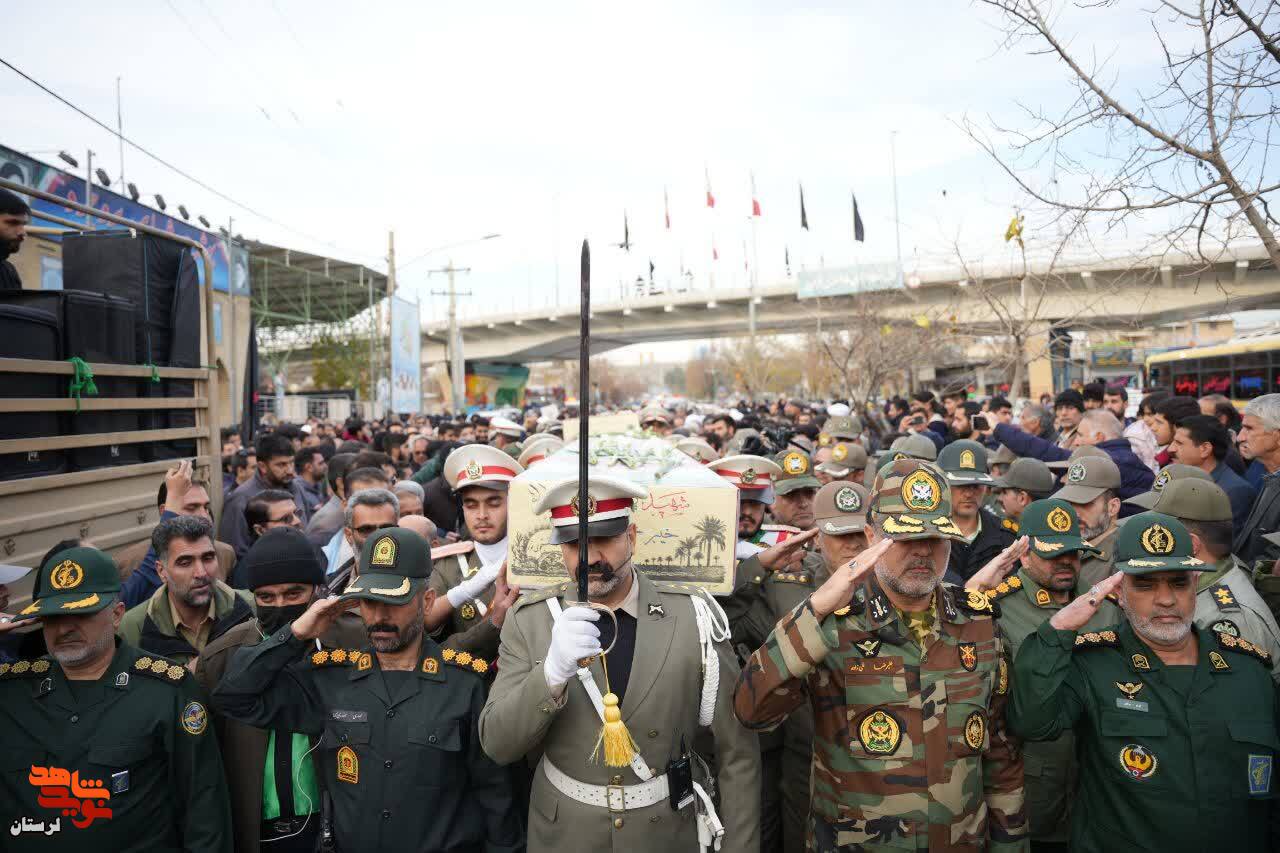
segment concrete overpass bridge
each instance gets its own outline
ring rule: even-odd
[[[871,313],[887,322],[924,322],[995,334],[1002,332],[993,300],[1003,312],[1031,318],[1047,327],[1052,322],[1092,329],[1126,329],[1256,308],[1280,308],[1280,272],[1273,268],[1260,243],[1232,245],[1211,263],[1183,253],[1168,253],[1157,258],[1134,256],[1088,261],[1031,262],[1026,276],[1010,262],[936,268],[910,274],[900,287],[891,266],[879,265],[805,272],[784,282],[730,289],[707,286],[593,304],[592,353],[597,353],[632,344],[742,336],[748,334],[751,303],[755,302],[756,328],[759,333],[807,333],[823,328],[837,329],[851,318]],[[577,305],[470,316],[458,320],[467,360],[518,363],[577,358],[579,320]],[[445,361],[449,327],[437,319],[423,324],[423,364]]]

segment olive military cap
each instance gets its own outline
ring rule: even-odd
[[[950,483],[954,485],[984,485],[992,483],[993,479],[988,471],[988,460],[986,448],[977,442],[965,439],[955,441],[943,448],[937,459],[938,467],[942,469]]]
[[[1196,479],[1213,482],[1211,475],[1197,467],[1178,463],[1172,463],[1159,471],[1156,475],[1150,490],[1126,499],[1125,503],[1136,505],[1146,509],[1153,509],[1164,488],[1173,481],[1183,479]]]
[[[1018,458],[1013,461],[1004,475],[994,478],[993,483],[996,488],[1024,490],[1036,498],[1043,498],[1053,493],[1056,485],[1056,477],[1042,460],[1031,458]]]
[[[853,470],[865,467],[867,460],[867,454],[865,448],[858,442],[838,442],[831,446],[831,459],[817,466],[818,470],[835,477],[843,477]]]
[[[774,460],[782,470],[775,478],[774,490],[777,495],[785,495],[800,489],[819,489],[822,485],[813,474],[813,470],[810,458],[800,451],[793,449],[777,454]]]
[[[366,599],[399,606],[408,603],[414,594],[425,587],[432,570],[429,542],[408,528],[393,527],[380,530],[366,540],[360,555],[358,576],[354,577],[342,595],[342,599]]]
[[[914,459],[894,460],[878,472],[872,489],[869,512],[870,520],[877,525],[891,538],[899,541],[932,538],[963,539],[963,534],[951,518],[951,491],[943,472],[930,462]]]
[[[1102,456],[1087,455],[1078,458],[1069,465],[1064,478],[1066,484],[1054,497],[1076,504],[1085,504],[1091,502],[1108,490],[1118,490],[1122,482],[1121,474],[1115,462],[1104,452]]]
[[[1106,452],[1100,448],[1092,445],[1083,445],[1075,448],[1067,460],[1056,460],[1046,463],[1049,468],[1057,470],[1067,469],[1076,461],[1081,458],[1088,456],[1101,457],[1107,456]]]
[[[1232,508],[1228,496],[1215,482],[1189,477],[1169,481],[1164,487],[1152,509],[1184,521],[1229,522],[1233,520]]]
[[[834,481],[822,487],[815,496],[814,503],[815,525],[821,533],[829,535],[843,535],[864,531],[867,519],[866,515],[869,503],[867,489],[859,484],[840,481]]]
[[[1204,568],[1205,562],[1194,557],[1191,536],[1181,521],[1163,513],[1149,511],[1130,517],[1124,521],[1117,534],[1114,555],[1114,566],[1127,574],[1140,575],[1163,571],[1197,571]]]
[[[1101,553],[1081,537],[1078,517],[1069,503],[1059,499],[1036,500],[1025,508],[1019,519],[1019,534],[1028,537],[1031,550],[1039,556],[1046,558],[1052,558],[1069,553],[1080,553],[1082,557],[1095,556]]]
[[[60,551],[49,558],[41,567],[37,575],[31,603],[17,614],[16,619],[64,615],[85,615],[99,612],[118,601],[121,586],[117,567],[109,555],[95,548],[80,546]]]
[[[1007,465],[1011,464],[1019,458],[1016,454],[1005,445],[1001,444],[998,448],[995,453],[990,456],[989,461],[989,465],[996,465],[1000,464]]]
[[[894,457],[897,453],[904,456],[933,461],[937,459],[937,448],[933,441],[920,434],[912,434],[901,436],[893,441],[889,449],[889,456]]]

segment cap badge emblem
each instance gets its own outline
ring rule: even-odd
[[[909,510],[919,512],[930,512],[937,509],[941,501],[941,489],[936,480],[925,471],[917,470],[906,477],[901,488],[901,495],[904,503]]]
[[[53,588],[61,590],[72,589],[80,585],[84,578],[84,570],[79,564],[71,560],[65,560],[54,568],[50,575],[50,583]]]
[[[832,457],[834,461],[841,462],[845,460],[848,456],[849,450],[847,445],[843,443],[840,443],[835,445],[832,451]]]
[[[374,546],[370,562],[371,565],[384,566],[394,566],[396,562],[397,546],[395,540],[388,536],[384,536],[377,541]]]
[[[859,726],[859,736],[864,748],[869,753],[876,755],[889,755],[895,751],[901,740],[901,728],[896,719],[882,710],[877,710],[864,717]]]
[[[1160,491],[1167,485],[1171,478],[1171,473],[1167,470],[1163,470],[1156,475],[1152,487],[1152,491]]]
[[[1069,513],[1061,507],[1054,507],[1046,517],[1046,522],[1049,528],[1058,533],[1066,533],[1070,531],[1072,527],[1072,521]]]
[[[836,508],[842,512],[849,513],[858,512],[861,508],[861,500],[859,495],[855,489],[847,487],[839,489],[836,494],[834,500]]]
[[[959,457],[959,467],[967,469],[976,469],[976,459],[973,451],[967,449],[962,451]]]
[[[1086,476],[1086,470],[1083,462],[1077,462],[1072,464],[1069,468],[1067,477],[1069,482],[1076,483],[1082,482]]]
[[[803,454],[796,452],[792,452],[785,455],[783,462],[783,467],[786,473],[794,476],[804,474],[808,468],[808,463],[806,458]]]
[[[1142,745],[1134,744],[1127,744],[1120,752],[1120,761],[1125,772],[1133,778],[1139,780],[1146,779],[1154,775],[1158,766],[1158,760],[1155,755]]]
[[[1175,545],[1173,534],[1165,527],[1159,524],[1153,524],[1142,532],[1140,539],[1143,549],[1150,554],[1169,554],[1173,552]]]
[[[597,513],[597,503],[595,497],[588,495],[587,514],[589,518]],[[581,516],[580,508],[579,495],[574,495],[570,502],[570,508],[575,516]]]
[[[740,473],[740,481],[744,484],[754,484],[757,478],[757,473],[754,469],[749,467]]]
[[[467,479],[472,480],[479,480],[483,475],[483,470],[481,465],[475,460],[472,460],[466,465],[465,472]]]

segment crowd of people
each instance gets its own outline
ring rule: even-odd
[[[109,552],[86,540],[58,542],[36,568],[32,602],[0,617],[0,738],[13,767],[0,781],[10,849],[248,851],[715,850],[778,853],[896,850],[967,851],[1280,850],[1280,811],[1271,777],[1280,742],[1280,394],[1261,395],[1239,410],[1228,399],[1149,391],[1130,417],[1126,390],[1095,385],[1020,405],[951,388],[855,409],[843,402],[636,407],[640,432],[663,440],[738,488],[734,591],[716,599],[693,584],[656,580],[634,566],[636,483],[592,472],[585,509],[572,480],[539,491],[535,505],[563,559],[566,581],[524,592],[508,582],[508,492],[515,477],[564,451],[565,417],[530,407],[521,418],[424,415],[267,425],[250,444],[224,433],[220,511],[189,461],[178,462],[156,485],[159,520],[148,541]],[[586,573],[588,602],[578,600],[579,574]],[[585,516],[586,564],[577,539]]]

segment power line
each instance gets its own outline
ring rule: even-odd
[[[250,206],[231,197],[209,185],[127,137],[20,69],[1,56],[0,63],[51,97],[108,133],[122,141],[134,150],[238,209],[294,234],[323,245],[359,256],[374,257],[372,253],[341,248],[332,242],[292,227],[261,212]]]

